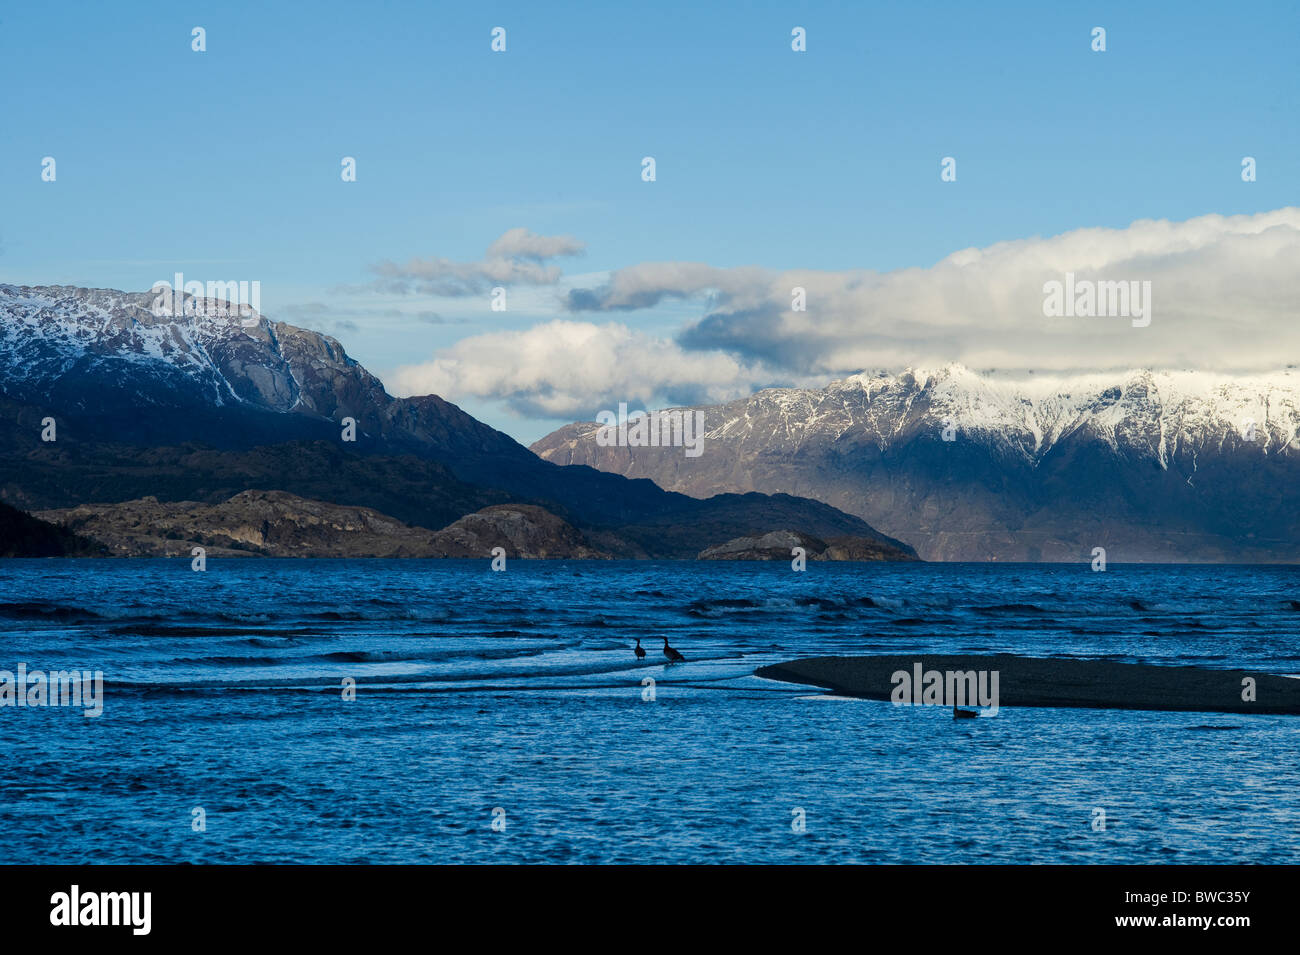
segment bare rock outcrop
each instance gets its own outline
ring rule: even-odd
[[[910,552],[875,539],[855,537],[839,537],[824,540],[793,530],[778,530],[759,536],[740,537],[706,549],[697,556],[702,560],[791,560],[795,547],[802,548],[807,560],[873,561],[916,560],[916,556]]]
[[[249,490],[214,505],[195,501],[161,502],[152,496],[114,504],[94,504],[39,512],[39,518],[103,544],[114,556],[190,556],[193,547],[203,547],[209,556],[251,556],[324,558],[489,557],[493,547],[502,546],[511,558],[587,558],[608,556],[590,547],[580,531],[538,506],[499,505],[466,515],[440,531],[409,525],[371,508],[339,505],[300,497],[281,491]]]

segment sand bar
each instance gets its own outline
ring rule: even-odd
[[[1228,670],[1073,659],[1035,658],[1008,654],[986,655],[897,655],[807,658],[758,668],[757,677],[826,688],[842,695],[889,701],[896,685],[891,676],[898,671],[913,672],[918,661],[926,671],[998,671],[999,707],[1018,706],[1067,707],[1300,715],[1300,679],[1247,670]],[[1249,678],[1254,680],[1254,701],[1243,699]]]

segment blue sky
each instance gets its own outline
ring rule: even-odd
[[[956,250],[1092,227],[1123,229],[1135,220],[1254,214],[1294,205],[1300,157],[1299,4],[970,4],[874,3],[618,4],[472,4],[302,4],[7,4],[0,16],[5,128],[0,147],[0,282],[145,288],[179,270],[196,279],[259,279],[267,316],[328,330],[376,374],[434,358],[466,337],[530,329],[547,320],[616,321],[637,333],[670,339],[707,312],[710,302],[672,295],[653,308],[574,316],[555,306],[554,288],[522,288],[507,313],[489,311],[486,296],[382,296],[366,289],[374,263],[436,257],[470,263],[508,229],[576,237],[586,254],[561,261],[566,285],[598,286],[609,272],[646,262],[697,262],[720,268],[894,271],[930,267]],[[513,400],[468,386],[452,399],[496,426],[529,441],[585,405]],[[794,379],[830,365],[768,369],[746,381]],[[958,182],[939,182],[941,157],[957,158]],[[357,158],[358,182],[340,181],[341,157]],[[791,27],[807,29],[807,53],[790,51]],[[489,50],[492,27],[507,28],[507,52]],[[1259,180],[1242,183],[1240,161],[1255,156]],[[57,182],[40,181],[42,157],[56,157]],[[191,27],[206,28],[207,52],[190,50]],[[1107,29],[1107,52],[1090,50],[1092,27]],[[640,159],[655,156],[657,181],[641,181]],[[433,311],[442,324],[403,317]]]

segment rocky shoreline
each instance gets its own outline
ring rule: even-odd
[[[97,504],[36,512],[35,517],[103,545],[109,555],[128,557],[189,557],[194,547],[202,547],[208,556],[233,557],[246,556],[329,558],[408,558],[487,557],[499,546],[512,558],[604,559],[610,556],[589,545],[583,533],[539,506],[506,504],[490,506],[463,517],[439,531],[406,524],[370,508],[337,505],[277,491],[244,491],[215,506],[196,501],[160,502],[152,496],[116,504]]]
[[[488,558],[499,548],[515,559],[607,560],[622,555],[629,545],[612,531],[589,534],[541,506],[526,504],[494,504],[465,515],[438,530],[408,523],[372,508],[331,503],[277,490],[247,490],[218,503],[188,500],[166,502],[151,496],[125,501],[40,510],[30,515],[10,509],[52,541],[63,541],[63,549],[50,545],[15,549],[9,556],[99,555],[125,557],[190,557],[195,547],[214,557],[393,558]],[[797,531],[778,531],[758,536],[737,538],[699,553],[699,560],[791,559],[792,547],[803,546],[808,560],[916,560],[912,553],[871,538],[843,537],[827,541]]]

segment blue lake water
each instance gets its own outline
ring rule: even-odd
[[[102,669],[106,684],[103,716],[87,719],[78,708],[0,707],[0,862],[750,862],[1300,863],[1300,717],[1010,708],[989,719],[954,721],[945,709],[831,698],[815,690],[754,678],[755,667],[802,656],[858,653],[1005,652],[1300,673],[1300,567],[1133,566],[950,564],[816,564],[797,574],[784,563],[514,561],[500,574],[483,561],[210,560],[203,574],[181,560],[0,561],[0,669]],[[660,651],[665,635],[688,662],[667,667]],[[344,678],[357,681],[355,701],[343,700]],[[643,678],[656,680],[654,701],[643,701]],[[637,636],[649,653],[641,663],[630,650]],[[203,809],[206,831],[193,831],[194,809]],[[1106,830],[1094,830],[1095,809],[1105,809]],[[493,830],[494,809],[504,810],[505,831]],[[807,831],[791,828],[801,808]]]

